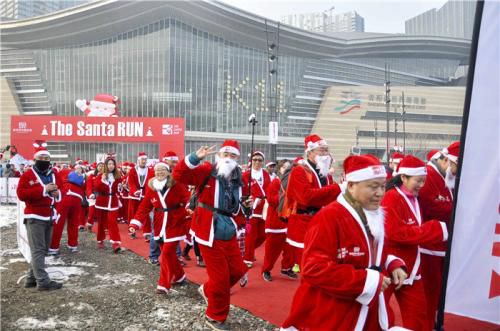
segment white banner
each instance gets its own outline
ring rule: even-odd
[[[0,203],[13,203],[13,204],[17,203],[17,192],[16,194],[18,184],[19,182],[19,178],[0,178]]]
[[[272,122],[269,122],[269,143],[272,144],[278,144],[278,122],[274,121],[270,121]]]
[[[499,96],[500,88],[499,80],[500,72],[500,2],[492,0],[484,3],[470,106],[458,194],[449,273],[447,287],[445,312],[456,314],[494,323],[500,324],[500,157],[500,100]]]
[[[17,238],[18,248],[21,253],[29,264],[31,260],[31,254],[27,234],[27,229],[24,223],[24,214],[25,202],[19,201],[17,205]]]

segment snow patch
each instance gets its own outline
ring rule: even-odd
[[[21,255],[21,253],[17,248],[15,249],[10,249],[2,250],[1,252],[1,256],[3,257],[13,255]]]
[[[78,267],[70,267],[58,266],[56,267],[47,267],[46,269],[47,273],[49,273],[51,279],[58,281],[65,281],[69,280],[69,277],[74,276],[79,276],[87,274],[84,270]]]
[[[98,275],[100,274],[95,275],[95,278],[99,279],[102,283],[121,286],[124,285],[134,285],[144,280],[144,276],[138,275],[134,275],[126,273],[118,274],[112,274],[108,273],[104,275]]]
[[[88,321],[80,321],[72,315],[67,321],[59,320],[57,314],[55,317],[51,317],[46,320],[40,320],[36,318],[30,317],[23,317],[19,319],[15,322],[15,326],[20,329],[24,330],[37,329],[37,330],[42,329],[79,329],[90,326]]]
[[[21,262],[26,263],[26,260],[23,258],[12,258],[10,259],[9,260],[9,261],[1,265],[4,265],[2,266],[8,265],[14,263],[16,263]]]
[[[1,206],[0,209],[0,228],[6,227],[10,227],[12,225],[17,223],[17,206],[12,206],[8,205],[10,206]]]

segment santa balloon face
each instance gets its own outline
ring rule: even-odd
[[[99,94],[95,96],[94,100],[86,101],[88,100],[76,100],[75,104],[86,116],[93,117],[118,117],[118,107],[117,105],[119,101],[118,97],[110,95]]]

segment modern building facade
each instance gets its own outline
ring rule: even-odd
[[[359,15],[356,11],[352,11],[340,14],[333,15],[331,10],[319,13],[295,14],[282,17],[281,22],[285,24],[309,31],[329,33],[342,32],[364,32],[364,18]]]
[[[23,19],[36,16],[45,15],[57,11],[83,4],[90,1],[86,0],[76,0],[46,1],[24,0],[2,0],[0,3],[0,18],[3,20],[14,20]]]
[[[474,21],[474,16],[476,8],[476,1],[450,0],[444,4],[441,8],[429,10],[406,21],[405,22],[405,33],[411,35],[419,35],[438,36],[460,38],[472,40],[472,36]]]
[[[197,146],[220,142],[227,137],[241,141],[244,156],[249,152],[252,128],[248,123],[249,114],[255,113],[258,121],[255,130],[256,147],[274,158],[295,157],[303,152],[303,137],[312,132],[326,91],[330,86],[372,86],[384,91],[385,64],[391,64],[391,85],[439,87],[451,85],[457,68],[468,63],[470,41],[450,38],[364,33],[319,34],[281,25],[277,42],[278,23],[218,2],[198,1],[107,1],[94,2],[48,16],[0,24],[1,42],[1,73],[13,86],[21,114],[35,115],[83,116],[75,104],[76,99],[90,99],[99,92],[115,95],[121,99],[120,112],[122,116],[169,117],[184,117],[186,122],[186,151],[194,150]],[[144,149],[154,156],[158,147],[126,144],[117,145],[67,144],[52,142],[51,148],[61,157],[94,159],[96,153],[112,148],[124,158],[133,160],[137,151]],[[277,72],[270,76],[266,38],[272,35],[277,45]],[[268,144],[269,121],[279,122],[279,142],[275,149]]]

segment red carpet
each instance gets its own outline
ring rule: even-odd
[[[262,245],[256,252],[257,261],[249,273],[249,284],[244,288],[240,288],[237,284],[232,290],[231,303],[247,310],[253,314],[276,325],[280,325],[286,317],[289,311],[292,299],[299,282],[285,278],[279,275],[279,264],[276,265],[273,274],[273,280],[270,284],[262,279],[260,270],[264,252]],[[484,331],[499,331],[500,327],[495,325],[451,314],[446,314],[445,323],[445,329],[448,331],[475,331],[479,330]],[[133,240],[127,235],[127,225],[119,225],[121,234],[122,245],[126,248],[136,253],[147,258],[149,254],[149,245],[145,242],[140,234],[138,234],[138,239]],[[207,276],[204,268],[197,267],[194,260],[194,252],[192,249],[190,253],[194,261],[187,261],[188,265],[185,267],[185,271],[190,281],[199,284],[206,282]],[[393,300],[392,305],[399,318],[399,312]]]

